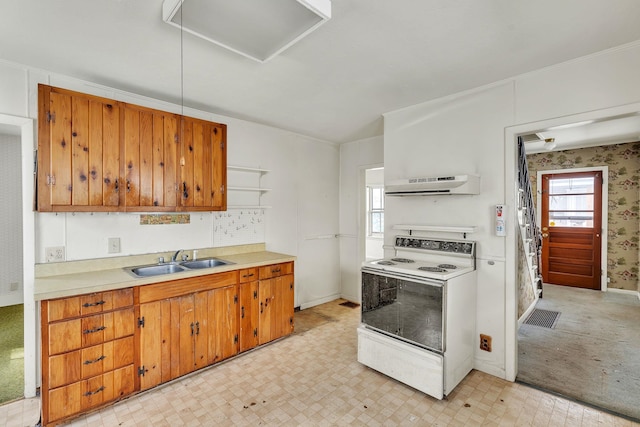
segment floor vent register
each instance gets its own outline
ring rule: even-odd
[[[547,328],[554,329],[560,316],[560,312],[547,310],[538,309],[534,309],[527,319],[525,320],[524,324],[541,327]]]

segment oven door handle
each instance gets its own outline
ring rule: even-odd
[[[431,286],[443,287],[445,285],[446,281],[421,277],[419,276],[409,274],[405,274],[394,272],[389,272],[379,269],[363,266],[360,271],[375,275],[398,279],[400,279],[423,284]]]

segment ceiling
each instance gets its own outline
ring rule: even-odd
[[[640,113],[636,113],[595,121],[578,122],[542,130],[532,134],[522,135],[524,139],[526,152],[530,154],[548,151],[557,151],[580,148],[640,141]],[[545,140],[549,140],[553,144],[545,145]]]
[[[341,143],[382,134],[382,113],[476,87],[640,39],[640,2],[636,0],[397,0],[332,0],[332,17],[327,23],[267,63],[261,64],[186,33],[181,37],[180,30],[162,22],[162,0],[0,0],[0,60],[18,63],[163,100],[277,127],[332,142]]]

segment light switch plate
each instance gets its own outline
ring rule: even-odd
[[[116,237],[112,237],[114,238],[108,238],[108,253],[120,253],[120,238]]]

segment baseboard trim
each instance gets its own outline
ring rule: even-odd
[[[520,328],[524,322],[535,308],[536,305],[539,299],[539,296],[537,291],[536,294],[534,301],[532,303],[518,320],[518,328]]]
[[[340,294],[336,293],[310,302],[304,303],[300,305],[300,309],[303,310],[318,305],[335,300],[340,298]]]
[[[639,299],[640,299],[640,292],[638,291],[628,290],[624,289],[612,288],[608,288],[606,292],[610,292],[624,294],[635,296]]]

